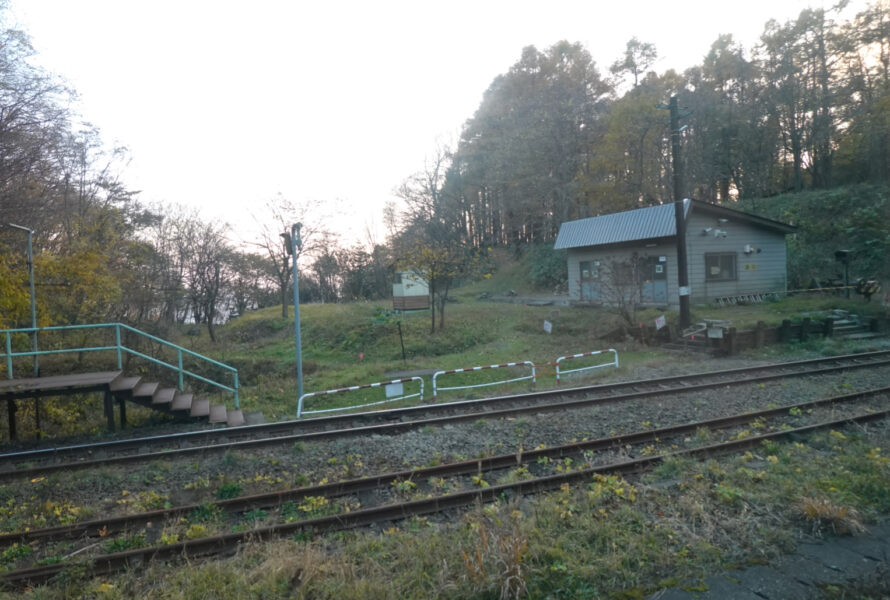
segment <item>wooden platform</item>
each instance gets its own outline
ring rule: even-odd
[[[102,391],[109,391],[112,383],[121,375],[121,371],[87,373],[33,378],[0,380],[0,400],[10,400],[56,395]]]
[[[172,387],[162,388],[158,382],[145,382],[140,376],[129,377],[120,371],[109,371],[20,379],[0,380],[0,401],[6,400],[10,426],[10,438],[15,439],[15,423],[16,401],[36,398],[100,392],[104,394],[103,404],[109,431],[115,429],[114,402],[119,404],[120,422],[122,427],[126,425],[126,402],[132,402],[151,409],[169,414],[178,419],[206,419],[212,424],[226,424],[231,427],[243,425],[246,420],[240,410],[228,411],[224,405],[210,405],[209,399],[196,397],[188,393],[181,393]]]

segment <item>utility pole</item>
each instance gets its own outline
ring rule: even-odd
[[[678,100],[677,96],[672,96],[669,102],[671,139],[674,198],[677,239],[678,276],[680,311],[680,327],[684,329],[690,326],[690,318],[688,270],[686,239],[686,226],[684,205],[684,195],[681,156],[679,116]]]
[[[293,280],[293,297],[295,321],[296,368],[297,374],[298,399],[303,396],[303,384],[301,350],[301,339],[299,305],[297,260],[298,256],[298,249],[302,250],[302,243],[300,235],[302,223],[297,223],[292,225],[290,234],[282,232],[281,237],[285,239],[288,253],[292,256]]]
[[[680,310],[680,328],[684,329],[690,326],[690,319],[688,269],[686,238],[686,223],[685,218],[680,138],[680,134],[686,127],[680,127],[679,122],[680,117],[677,96],[671,96],[668,106],[660,104],[655,107],[669,109],[673,181],[673,194],[677,241],[677,256],[678,286]],[[687,116],[691,113],[687,113],[681,116]]]

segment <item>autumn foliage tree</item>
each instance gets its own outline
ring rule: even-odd
[[[433,160],[427,162],[426,169],[408,179],[398,191],[407,206],[404,227],[394,240],[397,269],[415,271],[428,282],[431,301],[431,333],[437,331],[436,318],[438,314],[438,330],[445,327],[445,310],[449,294],[456,282],[470,278],[480,272],[487,261],[487,254],[483,249],[470,243],[465,237],[460,216],[461,208],[461,191],[454,186],[452,157],[446,148],[440,148]]]
[[[445,327],[445,310],[449,294],[456,282],[473,276],[483,261],[479,250],[460,243],[449,243],[443,240],[437,240],[432,236],[421,236],[407,242],[399,263],[400,270],[413,270],[426,280],[429,286],[431,300],[430,323],[430,332],[434,334],[437,330],[436,318],[438,313],[438,331]]]

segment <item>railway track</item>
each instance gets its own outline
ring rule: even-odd
[[[857,369],[890,366],[890,351],[871,352],[661,378],[546,391],[527,394],[419,406],[226,429],[208,430],[176,434],[27,450],[0,454],[0,481],[14,477],[33,477],[55,472],[173,458],[215,451],[225,451],[363,435],[393,435],[419,428],[471,421],[483,418],[497,418],[578,408],[672,394],[687,393],[728,386],[748,385],[785,378],[822,375]]]
[[[890,410],[860,410],[857,414],[754,436],[746,434],[738,439],[645,456],[654,444],[678,448],[685,436],[703,429],[716,432],[752,424],[761,429],[769,428],[769,419],[781,420],[791,415],[807,415],[816,420],[840,406],[849,409],[858,403],[879,399],[886,407],[890,386],[850,394],[748,413],[548,448],[542,448],[413,470],[386,473],[364,478],[240,498],[214,503],[214,510],[228,514],[278,508],[288,502],[322,498],[370,498],[376,494],[378,505],[325,516],[227,534],[99,556],[77,563],[89,575],[103,575],[126,568],[145,560],[202,556],[230,552],[247,539],[267,539],[309,530],[318,531],[350,528],[452,510],[507,496],[522,495],[557,489],[564,484],[587,480],[597,474],[627,474],[647,469],[668,457],[683,456],[695,457],[710,456],[756,446],[765,441],[805,435],[818,429],[886,418]],[[34,547],[71,539],[89,543],[94,539],[133,531],[156,523],[173,522],[197,510],[208,508],[206,504],[188,506],[79,523],[74,525],[0,535],[0,547],[18,544]],[[44,581],[72,565],[68,563],[25,568],[5,573],[0,579],[11,585],[27,585]],[[405,502],[393,501],[394,492],[403,482],[411,482],[410,490],[424,484],[429,489],[418,489],[416,493],[426,493],[436,481],[444,482],[446,477],[463,484],[427,498]],[[478,488],[483,476],[491,478],[500,473],[518,470],[527,475],[523,480]],[[581,468],[553,468],[557,465],[570,466],[572,458]],[[618,451],[613,455],[594,454]]]

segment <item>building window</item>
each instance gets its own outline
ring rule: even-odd
[[[587,281],[597,279],[599,278],[599,269],[600,261],[580,261],[580,265],[581,279]]]
[[[402,282],[402,273],[397,271],[394,275],[394,284],[401,284]]]
[[[737,279],[736,257],[736,253],[710,253],[705,255],[706,281],[731,281]]]

